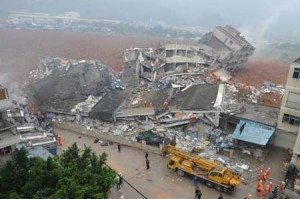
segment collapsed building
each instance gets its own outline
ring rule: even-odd
[[[212,71],[218,69],[223,68],[229,71],[233,71],[239,66],[247,61],[249,57],[253,54],[255,48],[243,37],[242,38],[241,33],[231,26],[222,27],[218,26],[211,32],[206,34],[197,45],[173,44],[165,44],[164,46],[160,46],[156,48],[134,48],[125,50],[123,57],[125,63],[123,77],[129,77],[133,75],[137,78],[140,76],[150,81],[155,81],[169,73],[179,73],[186,72],[195,73],[200,72],[203,68],[207,67]]]
[[[1,164],[7,160],[9,160],[13,151],[17,148],[24,146],[29,149],[31,156],[36,156],[31,152],[38,151],[43,151],[43,154],[47,153],[48,154],[57,155],[57,150],[56,137],[53,131],[42,118],[31,114],[29,110],[27,105],[20,105],[17,101],[10,99],[8,93],[7,89],[0,86],[0,97],[1,95],[0,104],[0,162]]]
[[[233,27],[229,25],[225,26],[226,27],[217,26],[212,32],[205,34],[203,38],[200,40],[200,44],[204,44],[209,46],[214,49],[215,53],[214,55],[218,57],[218,61],[220,65],[228,70],[233,71],[239,66],[247,61],[248,59],[253,53],[255,49],[241,34],[240,32]]]

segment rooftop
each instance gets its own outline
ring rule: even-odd
[[[207,110],[213,107],[217,97],[219,85],[217,84],[200,84],[196,85],[193,85],[186,90],[182,92],[179,93],[173,97],[171,102],[170,105],[173,105],[180,109],[185,110]]]
[[[265,106],[254,104],[244,104],[244,106],[246,109],[246,111],[242,113],[237,114],[232,117],[235,117],[245,119],[256,122],[265,124],[271,126],[275,127],[277,122],[277,120],[279,113],[279,108],[277,108]]]
[[[110,120],[113,118],[111,118],[114,113],[121,105],[126,99],[129,93],[129,92],[125,90],[121,91],[117,91],[115,90],[108,93],[94,106],[89,114],[89,116],[93,118],[97,118],[105,120]]]
[[[300,57],[296,59],[293,63],[300,63]]]

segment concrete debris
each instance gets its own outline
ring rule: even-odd
[[[95,105],[102,97],[103,96],[97,97],[90,95],[85,101],[81,102],[76,105],[75,106],[72,110],[71,108],[71,112],[78,112],[76,111],[82,112],[86,112],[86,113],[90,112]]]

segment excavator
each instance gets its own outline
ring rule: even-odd
[[[178,175],[183,176],[186,174],[189,174],[196,177],[206,184],[208,187],[213,188],[221,192],[227,192],[229,193],[234,191],[236,186],[240,184],[242,180],[241,175],[238,171],[235,171],[229,168],[222,166],[220,162],[213,161],[199,156],[186,151],[181,150],[171,145],[166,145],[163,149],[163,153],[167,155],[167,153],[171,155],[168,161],[167,166],[168,168],[176,171]]]

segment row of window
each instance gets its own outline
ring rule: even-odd
[[[294,68],[293,78],[300,79],[300,68]]]
[[[283,123],[287,123],[295,126],[300,126],[300,117],[295,116],[287,114],[284,114],[283,117],[282,121]]]

